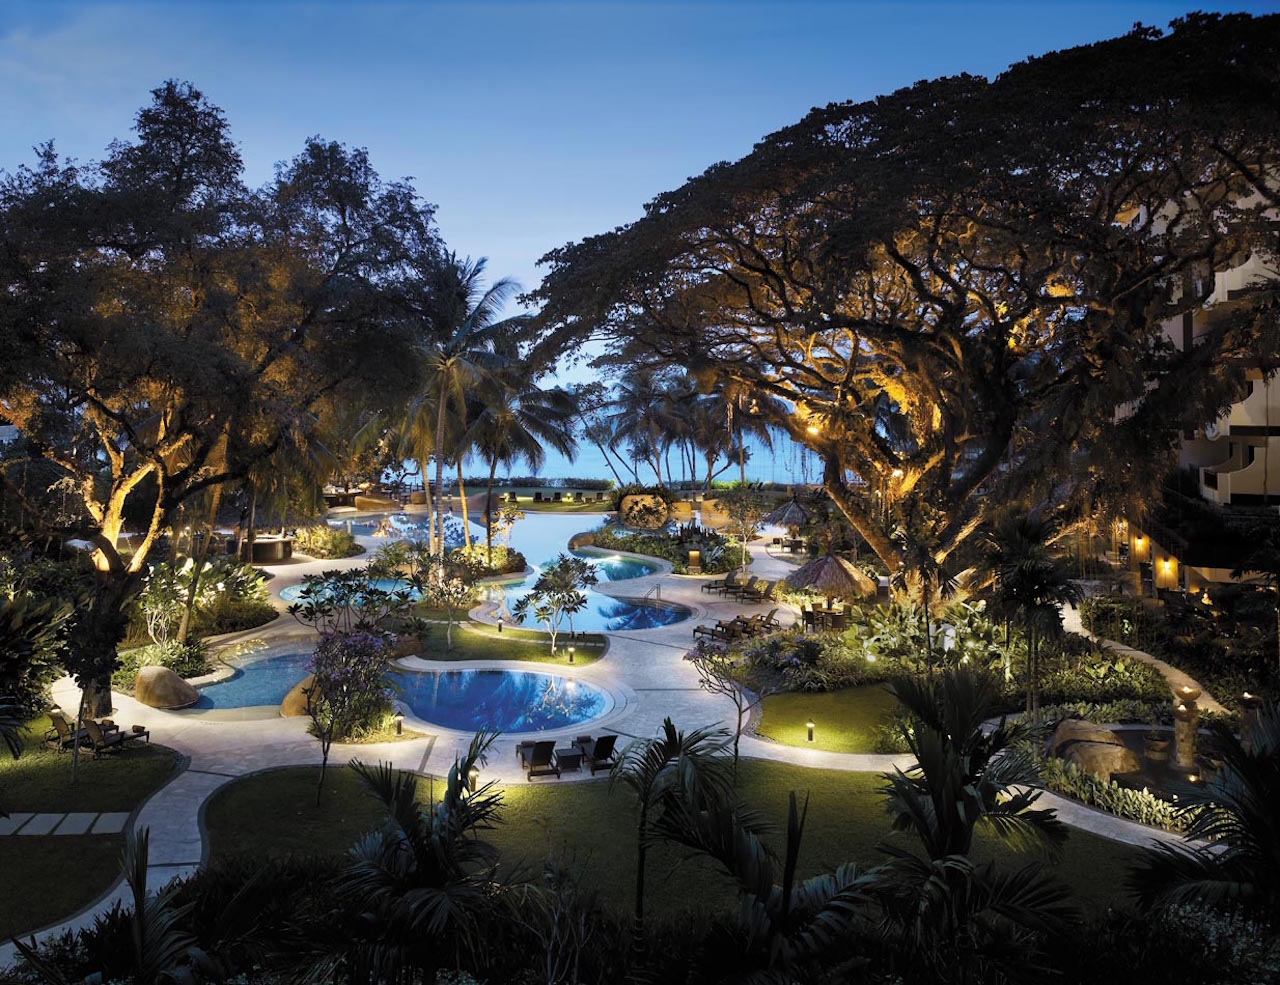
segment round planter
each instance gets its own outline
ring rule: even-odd
[[[1165,737],[1158,738],[1147,736],[1144,740],[1144,757],[1151,762],[1167,763],[1170,758],[1170,750],[1171,740]]]

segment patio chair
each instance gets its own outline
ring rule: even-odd
[[[817,628],[817,624],[815,611],[811,605],[805,605],[801,611],[803,632],[816,632]]]
[[[777,584],[777,581],[767,581],[754,588],[746,587],[739,593],[739,597],[742,601],[749,602],[758,602],[765,601],[771,598]]]
[[[132,741],[140,739],[149,743],[149,731],[136,726],[129,732],[117,730],[105,731],[100,723],[90,719],[84,721],[84,727],[92,747],[94,760],[100,758],[104,753],[123,747]]]
[[[554,775],[560,778],[560,769],[555,760],[555,742],[551,740],[534,742],[527,759],[522,756],[526,772],[526,779],[530,782],[535,776]]]
[[[700,587],[702,592],[718,591],[736,583],[737,576],[736,572],[731,572],[724,578],[703,583]]]
[[[45,745],[55,749],[60,753],[68,749],[73,748],[77,741],[84,742],[88,740],[88,732],[82,728],[77,733],[74,729],[74,724],[58,711],[51,711],[49,715],[52,725],[50,729],[45,732],[43,739]]]
[[[745,635],[743,623],[734,618],[734,620],[722,621],[712,628],[710,635],[715,638],[727,641],[733,641],[741,638]]]
[[[759,577],[752,575],[745,584],[738,585],[726,588],[720,593],[726,596],[732,596],[740,599],[753,592],[760,581]]]
[[[572,744],[582,752],[583,759],[587,764],[593,776],[598,768],[611,769],[617,762],[615,747],[618,736],[614,734],[606,734],[595,740],[590,736],[578,736]]]
[[[763,632],[764,628],[763,621],[763,615],[754,615],[748,618],[744,618],[740,616],[735,620],[742,635],[748,637],[752,637],[758,635]]]
[[[777,615],[779,608],[775,607],[763,618],[762,623],[763,627],[767,630],[780,630],[783,628],[781,622],[777,619]]]

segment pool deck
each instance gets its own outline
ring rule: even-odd
[[[143,706],[128,696],[117,693],[114,717],[125,727],[138,723],[150,729],[152,741],[175,749],[188,760],[188,767],[135,811],[130,826],[151,831],[148,885],[154,889],[195,870],[209,855],[203,819],[206,800],[220,788],[243,776],[279,767],[320,765],[320,745],[307,734],[307,719],[279,717],[229,721],[226,717],[163,711]],[[691,630],[699,623],[777,609],[782,624],[795,623],[798,613],[781,603],[746,605],[700,591],[710,577],[672,575],[668,569],[638,578],[599,584],[597,592],[635,600],[657,586],[663,601],[687,606],[694,613],[687,621],[648,630],[609,634],[610,644],[601,660],[574,670],[574,676],[611,692],[616,706],[601,720],[550,735],[566,740],[579,733],[617,732],[623,741],[654,736],[667,716],[683,729],[719,724],[731,727],[737,715],[731,700],[701,690],[695,670],[683,658],[692,645]],[[340,765],[356,758],[369,762],[388,762],[401,769],[444,776],[472,736],[414,721],[426,737],[385,744],[334,745],[329,762]],[[910,768],[910,756],[833,753],[788,746],[744,734],[740,755],[819,769],[870,772]],[[1095,811],[1051,794],[1044,794],[1040,805],[1056,808],[1066,823],[1130,845],[1179,840],[1176,836]],[[367,553],[343,560],[297,559],[263,568],[274,576],[267,584],[278,607],[280,590],[300,582],[306,575],[363,566],[380,541],[361,537]],[[482,773],[483,780],[526,783],[514,751],[520,735],[498,739]],[[219,639],[218,644],[260,640],[268,644],[308,633],[295,619],[285,615],[261,628]],[[81,912],[36,936],[84,928],[128,892],[122,881]],[[766,580],[784,578],[795,566],[767,554],[762,540],[755,543],[750,572]],[[79,693],[70,677],[54,683],[54,700],[74,708]],[[522,661],[515,668],[565,675],[565,666]],[[586,772],[536,780],[540,783],[588,782],[593,778]],[[0,970],[13,961],[12,944],[0,945]],[[598,522],[595,514],[576,514],[584,530]]]

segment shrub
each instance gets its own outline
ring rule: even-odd
[[[191,634],[199,637],[214,636],[255,628],[271,621],[279,615],[278,610],[269,602],[264,599],[237,599],[221,594],[208,606],[196,609],[192,617]]]
[[[460,547],[450,552],[450,559],[469,565],[477,569],[480,576],[522,573],[528,565],[525,556],[520,552],[500,544],[493,547],[491,557],[483,543],[477,543],[469,547]]]
[[[317,559],[338,559],[356,556],[364,551],[351,533],[343,529],[332,527],[324,523],[320,523],[297,529],[295,536],[295,547],[302,553]]]
[[[635,531],[613,523],[607,524],[592,532],[592,545],[602,549],[627,552],[660,558],[671,563],[673,574],[688,574],[688,547],[666,533]],[[702,572],[708,574],[723,573],[737,569],[741,562],[741,549],[731,547],[725,539],[717,534],[711,533],[707,539],[699,543]],[[752,557],[748,551],[747,558],[749,564]]]
[[[113,687],[131,691],[134,686],[138,670],[144,666],[161,666],[169,668],[183,678],[199,677],[212,671],[213,667],[206,654],[204,643],[198,639],[189,639],[184,643],[169,641],[163,644],[153,644],[120,653],[118,665],[112,676]]]
[[[1134,790],[1122,787],[1113,780],[1105,781],[1099,776],[1056,757],[1052,757],[1042,761],[1041,782],[1048,789],[1122,818],[1171,831],[1180,832],[1185,830],[1190,820],[1188,813],[1174,805],[1157,797],[1146,790]]]

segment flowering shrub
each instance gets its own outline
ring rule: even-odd
[[[1172,804],[1157,797],[1145,789],[1137,790],[1122,787],[1114,780],[1107,780],[1055,756],[1042,761],[1041,782],[1046,788],[1125,819],[1175,832],[1185,831],[1191,819],[1189,813]]]
[[[183,643],[173,640],[160,644],[153,644],[120,653],[117,666],[112,675],[113,687],[131,691],[134,686],[138,670],[144,666],[161,666],[169,668],[183,678],[198,677],[211,672],[213,667],[206,654],[203,640],[190,639]]]
[[[353,535],[346,530],[332,527],[325,523],[319,523],[297,529],[295,536],[295,548],[300,552],[316,559],[337,559],[351,557],[363,553],[364,548],[360,546]]]
[[[491,556],[483,543],[476,543],[471,546],[457,548],[450,553],[450,558],[463,562],[478,569],[481,576],[520,573],[527,568],[527,560],[523,554],[503,544],[494,545]]]
[[[270,606],[263,576],[258,570],[231,557],[222,556],[204,561],[197,578],[194,559],[185,556],[176,563],[160,562],[150,567],[132,614],[128,639],[140,639],[144,633],[157,645],[165,645],[177,631],[193,585],[195,590],[191,628],[206,636],[261,624],[275,616],[275,609]]]

